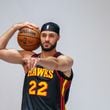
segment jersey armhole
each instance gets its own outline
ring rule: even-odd
[[[40,53],[36,54],[36,53],[31,56],[32,57],[39,57],[40,55]]]
[[[59,77],[61,77],[68,80],[72,80],[73,78],[73,70],[71,68],[71,75],[72,76],[68,77],[66,75],[65,76],[63,72],[59,71],[57,71],[58,78]]]

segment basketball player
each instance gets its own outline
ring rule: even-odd
[[[30,23],[26,22],[24,23],[19,23],[14,25],[0,37],[0,59],[10,63],[21,64],[23,67],[26,74],[25,75],[23,91],[22,105],[21,110],[65,110],[65,104],[67,103],[72,79],[73,78],[73,74],[72,70],[73,60],[71,57],[64,55],[60,52],[57,51],[56,48],[57,43],[60,38],[60,30],[59,26],[55,23],[51,22],[45,23],[41,28],[41,33],[40,37],[41,41],[41,53],[37,54],[33,52],[29,51],[12,49],[7,49],[6,47],[10,39],[16,31],[24,27],[38,28],[38,27]]]

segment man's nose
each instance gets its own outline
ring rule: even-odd
[[[44,40],[49,41],[49,36],[46,36],[46,39]]]

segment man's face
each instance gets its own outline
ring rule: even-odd
[[[58,34],[54,33],[56,32],[48,31],[42,31],[41,34],[41,47],[43,51],[50,51],[54,49],[55,47],[56,49],[57,40],[58,42],[59,38]]]

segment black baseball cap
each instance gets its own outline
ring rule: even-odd
[[[48,22],[44,24],[43,24],[41,28],[41,32],[44,31],[52,31],[58,34],[58,36],[60,32],[60,28],[59,25],[53,22]]]

